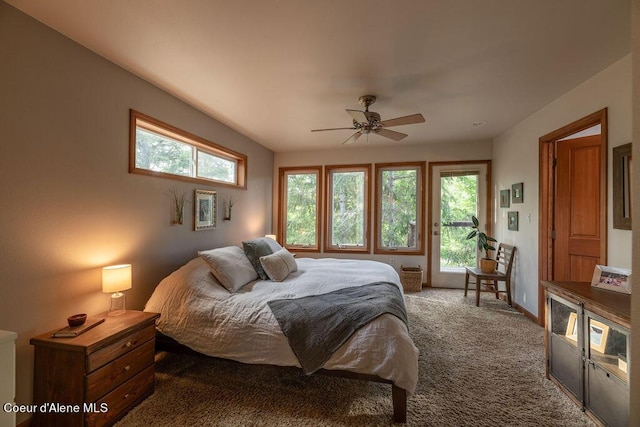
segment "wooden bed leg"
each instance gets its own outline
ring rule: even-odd
[[[398,387],[392,383],[392,399],[393,403],[394,423],[406,423],[407,413],[407,397],[406,390]]]

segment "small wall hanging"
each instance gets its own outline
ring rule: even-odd
[[[523,190],[523,183],[512,184],[512,202],[515,203],[523,203],[523,197],[524,199]]]
[[[506,208],[510,207],[510,189],[500,190],[500,207]]]
[[[195,189],[195,198],[194,225],[195,231],[198,231],[211,229],[215,229],[217,225],[216,219],[217,215],[217,191],[201,190]]]
[[[518,212],[516,211],[510,211],[512,212],[508,212],[508,229],[512,231],[518,231],[519,225]]]

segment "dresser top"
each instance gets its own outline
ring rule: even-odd
[[[0,344],[1,344],[6,342],[15,341],[17,337],[17,333],[15,332],[0,330]]]
[[[631,295],[599,288],[591,286],[591,284],[587,282],[544,281],[540,281],[542,285],[550,290],[554,290],[561,295],[572,297],[583,303],[587,306],[605,311],[615,315],[629,325],[631,321]]]
[[[58,331],[60,328],[48,332],[35,337],[30,340],[30,344],[49,347],[62,348],[73,351],[92,352],[112,342],[133,332],[155,323],[156,319],[160,316],[158,313],[153,313],[131,310],[127,310],[124,314],[112,317],[105,315],[99,316],[105,318],[104,322],[99,324],[76,337],[68,338],[53,338],[52,333]]]

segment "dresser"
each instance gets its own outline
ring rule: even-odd
[[[70,338],[52,338],[52,331],[30,339],[31,344],[35,347],[34,370],[34,403],[39,409],[34,413],[32,425],[96,426],[111,425],[154,391],[155,323],[160,314],[128,310],[125,314],[112,317],[104,316],[104,322],[76,337]]]
[[[18,335],[14,332],[0,330],[0,403],[3,404],[9,403],[13,404],[15,399],[15,341]],[[0,410],[0,426],[15,426],[15,412]]]
[[[630,396],[628,366],[631,324],[630,307],[630,295],[596,288],[587,283],[542,281],[546,297],[546,326],[545,343],[547,366],[547,377],[555,383],[590,416],[601,425],[628,427],[630,419],[629,396]]]

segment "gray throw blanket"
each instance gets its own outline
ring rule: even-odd
[[[271,300],[268,304],[306,374],[310,374],[321,368],[336,350],[343,344],[361,327],[383,314],[389,313],[397,317],[407,324],[407,316],[403,298],[398,286],[389,282],[376,282],[370,284],[342,289],[329,293],[293,299]]]

